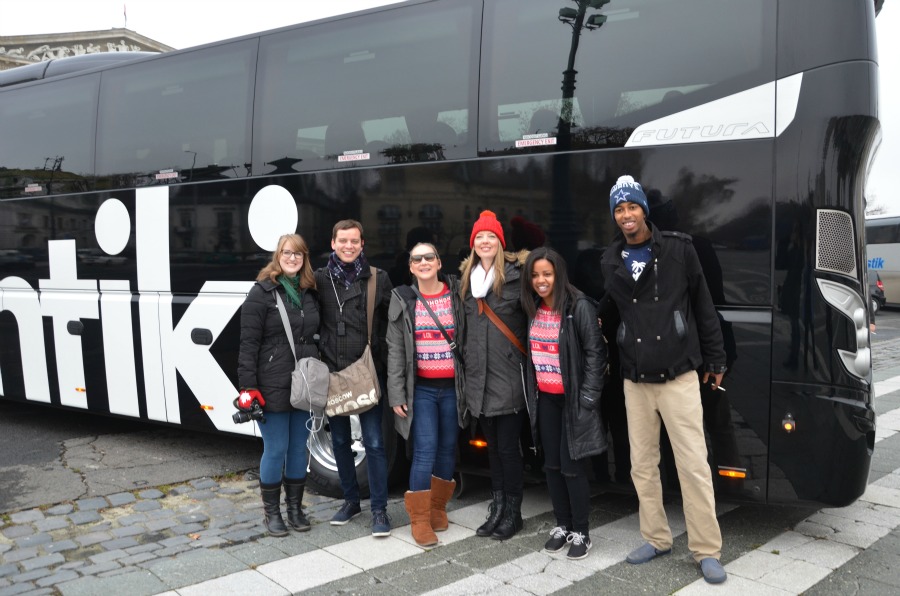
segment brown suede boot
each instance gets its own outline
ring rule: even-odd
[[[444,480],[432,475],[431,484],[431,503],[430,522],[432,529],[436,532],[448,530],[448,518],[446,512],[446,506],[452,495],[455,489],[456,484],[455,480]]]
[[[407,491],[405,494],[405,504],[411,523],[411,534],[418,545],[423,547],[434,546],[439,542],[430,524],[431,491]]]

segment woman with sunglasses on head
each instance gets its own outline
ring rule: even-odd
[[[505,251],[506,244],[501,225],[492,211],[483,211],[473,227],[470,237],[471,255],[461,265],[460,295],[463,299],[466,319],[463,352],[466,364],[465,375],[466,416],[470,415],[478,419],[487,443],[491,479],[492,497],[486,521],[476,531],[476,535],[502,540],[513,537],[523,526],[521,511],[524,483],[524,468],[520,439],[526,411],[524,380],[524,344],[527,334],[527,320],[520,301],[520,286],[525,252],[515,254]]]
[[[456,447],[460,421],[461,365],[455,339],[459,337],[462,318],[458,281],[454,276],[443,276],[437,248],[431,243],[418,243],[410,250],[409,267],[414,283],[393,289],[388,316],[387,344],[388,348],[388,400],[394,411],[396,428],[412,448],[409,488],[405,495],[405,505],[410,518],[412,535],[419,546],[434,546],[438,541],[435,532],[448,529],[446,506],[454,491],[456,484],[452,477],[455,469]]]
[[[288,523],[295,531],[308,531],[311,525],[301,510],[308,462],[309,412],[292,408],[290,400],[292,374],[298,359],[305,357],[318,357],[317,336],[319,325],[319,316],[315,282],[306,242],[296,233],[281,236],[270,261],[260,272],[241,309],[241,333],[238,363],[238,375],[241,392],[236,405],[245,412],[255,402],[263,408],[265,421],[259,419],[259,428],[265,448],[260,463],[260,489],[263,501],[266,531],[273,536],[284,536],[289,533],[281,514],[280,497],[283,482]],[[296,360],[289,341],[276,296],[280,300],[288,319],[296,352]]]
[[[552,249],[541,247],[530,252],[525,264],[526,283],[522,283],[522,303],[529,320],[527,395],[533,436],[544,448],[544,468],[556,522],[544,547],[545,552],[558,553],[569,543],[567,557],[572,560],[584,558],[591,547],[588,524],[590,497],[587,467],[590,457],[604,452],[608,446],[598,410],[607,367],[607,352],[598,321],[596,303],[569,284],[565,260]]]

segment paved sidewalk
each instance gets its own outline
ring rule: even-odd
[[[221,478],[201,478],[188,483],[119,493],[0,515],[0,596],[19,594],[60,595],[254,593],[284,594],[318,587],[318,592],[390,592],[405,581],[411,594],[445,587],[444,593],[469,593],[474,585],[492,586],[515,593],[547,593],[564,588],[575,593],[595,593],[613,577],[634,571],[621,561],[631,542],[638,540],[635,498],[607,495],[594,501],[591,521],[598,547],[578,566],[539,553],[542,536],[552,526],[545,490],[533,489],[526,500],[527,531],[501,548],[497,542],[471,537],[484,516],[485,504],[473,498],[451,501],[451,530],[441,535],[442,547],[428,552],[412,544],[408,528],[397,528],[390,539],[371,539],[368,510],[345,527],[326,524],[341,502],[306,493],[303,504],[314,526],[312,531],[277,539],[265,535],[257,480],[235,475]],[[879,442],[867,493],[858,503],[841,510],[799,511],[791,525],[775,529],[756,543],[736,540],[744,517],[732,507],[719,508],[730,553],[722,553],[731,575],[727,585],[754,593],[774,593],[777,586],[787,593],[805,591],[829,574],[852,568],[854,557],[889,540],[888,558],[900,563],[900,551],[895,544],[900,510],[900,342],[875,344]],[[662,576],[643,585],[694,593],[708,590],[689,563],[671,556],[657,568]],[[401,498],[392,498],[387,509],[398,527],[407,521]],[[678,506],[670,512],[675,525],[681,512]],[[900,591],[900,579],[886,584]],[[783,565],[791,564],[792,573],[783,574]]]

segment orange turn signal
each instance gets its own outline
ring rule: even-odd
[[[77,392],[84,393],[86,392],[86,388],[84,387],[76,387],[75,390]]]
[[[214,406],[209,405],[201,404],[201,409],[205,411],[210,411],[214,410]]]
[[[736,468],[720,467],[718,471],[718,474],[723,477],[729,478],[744,479],[748,476],[745,469]]]
[[[783,428],[786,432],[790,433],[796,430],[796,423],[791,413],[787,413],[782,421]]]
[[[469,444],[477,448],[485,448],[487,447],[487,443],[485,440],[477,439],[473,439],[469,441]]]

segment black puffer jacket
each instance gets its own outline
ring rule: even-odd
[[[726,359],[719,320],[696,253],[688,235],[677,232],[661,232],[648,222],[652,235],[652,259],[636,282],[626,268],[621,253],[626,242],[621,232],[604,253],[601,264],[607,292],[618,308],[621,318],[616,337],[620,352],[620,365],[623,378],[636,382],[666,382],[686,372],[703,367],[704,371],[717,373],[725,371]]]
[[[469,289],[466,293],[464,304],[466,322],[462,346],[465,364],[465,393],[467,409],[466,416],[495,416],[515,413],[525,408],[525,390],[523,386],[524,356],[490,320],[486,314],[479,314],[477,302]],[[498,297],[491,289],[484,299],[490,307],[524,345],[527,337],[527,320],[520,301],[521,272],[527,252],[523,251],[515,255],[515,261],[505,263],[505,282]]]
[[[319,292],[320,308],[322,315],[320,348],[323,360],[332,372],[342,370],[360,358],[365,350],[368,335],[366,302],[368,293],[367,287],[371,274],[369,269],[362,271],[349,288],[345,288],[342,281],[334,279],[326,266],[314,271]],[[386,272],[376,268],[375,305],[371,349],[377,373],[383,379],[386,373],[387,351],[385,339],[392,286]],[[340,316],[339,299],[343,305],[344,335],[337,335],[338,323]]]
[[[574,460],[603,453],[607,448],[606,436],[599,411],[599,406],[607,368],[607,350],[598,321],[598,305],[592,300],[579,292],[574,299],[566,302],[559,337],[559,353],[562,378],[565,391],[565,424],[570,457]],[[537,413],[538,387],[529,344],[526,379],[528,388],[529,411],[532,433],[536,444],[539,440]],[[585,395],[593,399],[597,407],[591,410],[581,407],[579,395]]]
[[[291,307],[281,285],[267,280],[256,282],[249,292],[241,309],[241,335],[238,362],[238,375],[240,388],[255,388],[259,390],[266,402],[264,412],[285,412],[293,409],[290,403],[291,375],[296,365],[278,308],[274,292],[279,293],[285,306],[293,335],[298,358],[319,356],[315,338],[319,328],[319,315],[316,291],[312,289],[304,290],[302,298],[303,311]]]

